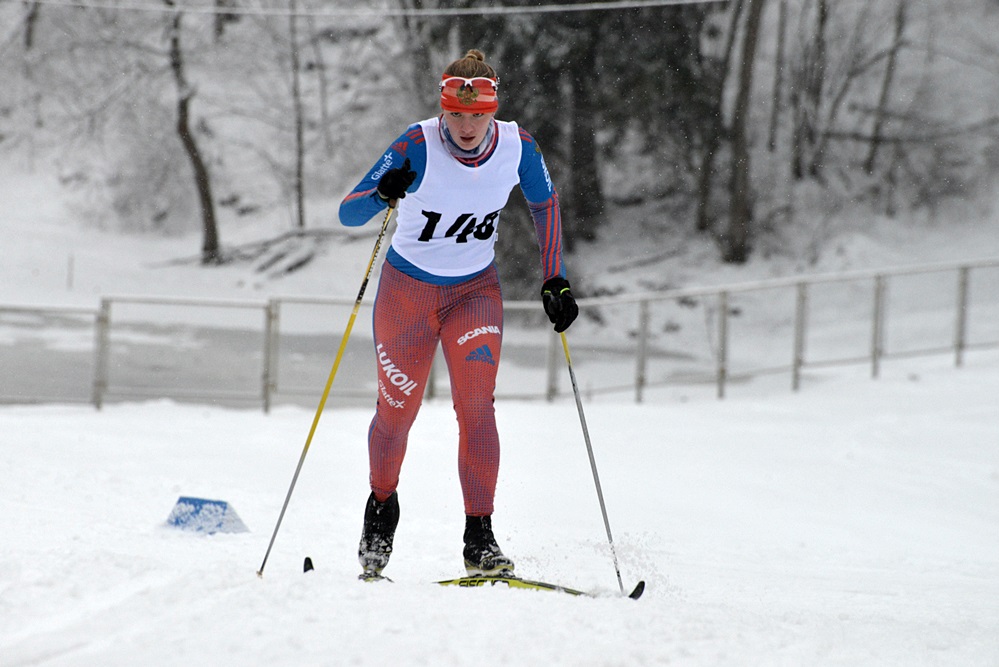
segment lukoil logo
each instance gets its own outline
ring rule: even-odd
[[[379,344],[377,347],[379,363],[389,382],[396,387],[406,395],[411,395],[412,390],[418,386],[418,382],[410,380],[406,373],[399,369],[382,349],[383,345]]]

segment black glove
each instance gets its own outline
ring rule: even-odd
[[[377,193],[384,200],[394,200],[405,198],[407,189],[415,181],[417,174],[410,167],[410,161],[407,157],[400,168],[394,168],[387,171],[381,178],[377,186]]]
[[[565,278],[555,277],[546,281],[542,288],[542,297],[544,310],[553,324],[555,332],[562,333],[571,325],[578,315],[578,307],[571,293],[569,283]]]

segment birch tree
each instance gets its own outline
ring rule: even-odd
[[[756,52],[765,0],[749,0],[739,70],[738,88],[733,110],[732,131],[732,159],[731,200],[728,232],[724,238],[723,260],[730,263],[744,263],[748,258],[753,214],[750,175],[750,150],[747,130],[748,120],[751,113],[751,95]]]

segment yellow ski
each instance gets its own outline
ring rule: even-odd
[[[595,597],[604,597],[593,593],[578,590],[555,584],[509,576],[478,576],[476,577],[465,577],[434,582],[439,585],[472,588],[501,585],[512,588],[558,592],[574,596]],[[380,581],[393,581],[388,578],[376,573],[363,573],[358,577],[363,581],[369,582]],[[640,598],[645,588],[645,581],[639,581],[636,587],[627,597],[636,600]],[[305,557],[303,569],[306,573],[314,570],[313,560],[309,557]]]
[[[443,586],[455,586],[469,588],[503,585],[509,588],[515,588],[558,592],[576,596],[596,597],[594,594],[551,583],[524,579],[513,577],[505,577],[501,576],[491,577],[481,576],[483,577],[466,577],[435,582]],[[638,599],[644,591],[645,584],[643,580],[628,597],[632,599]]]

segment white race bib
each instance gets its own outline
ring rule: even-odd
[[[466,166],[454,158],[443,143],[439,127],[440,119],[435,117],[421,122],[426,142],[427,164],[419,189],[399,201],[396,230],[391,243],[395,251],[411,264],[429,273],[440,276],[459,276],[471,274],[486,268],[493,260],[499,217],[513,187],[519,184],[518,172],[521,155],[521,141],[517,123],[497,121],[497,145],[493,154],[485,163],[477,167]]]

